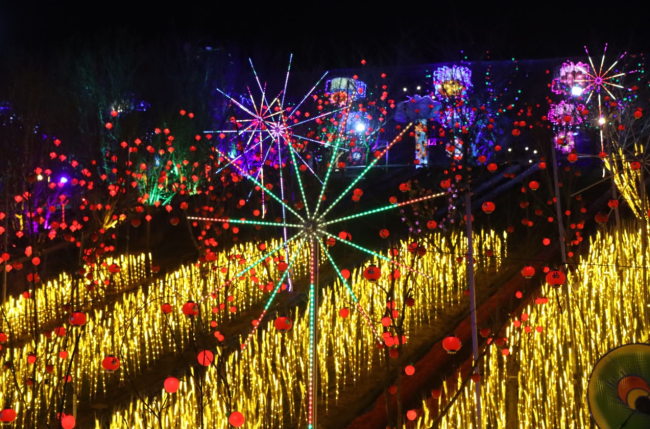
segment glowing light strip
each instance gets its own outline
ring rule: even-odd
[[[272,250],[261,256],[257,261],[252,264],[248,266],[243,270],[236,274],[230,279],[212,291],[211,294],[203,296],[197,303],[200,303],[209,297],[213,294],[218,292],[227,286],[238,280],[242,276],[265,260],[268,257],[274,253],[279,250],[286,244],[304,235],[304,232],[300,232],[286,241],[285,241],[278,246]]]
[[[293,148],[289,142],[290,149],[289,152],[290,153],[297,179],[303,200],[304,207],[307,215],[308,220],[310,218],[310,214],[305,192],[297,162],[295,157]]]
[[[375,209],[360,213],[333,220],[328,221],[320,224],[324,226],[352,219],[358,218],[363,216],[372,214],[416,203],[422,201],[445,195],[447,192],[442,192],[440,193],[426,196],[410,200],[405,202],[393,204]]]
[[[335,110],[324,113],[319,115],[290,125],[290,127],[295,127],[305,123],[319,119],[323,117],[331,115],[340,111],[344,109],[340,108]]]
[[[318,177],[314,171],[308,164],[300,155],[290,144],[289,147],[293,150],[295,154],[310,171],[318,181],[322,184],[323,184],[323,181]]]
[[[259,130],[255,129],[246,129],[244,130],[222,130],[204,131],[207,133],[225,133],[223,134],[234,133],[240,134],[247,133],[255,133],[260,132]],[[250,125],[246,128],[249,128],[253,125]],[[240,122],[242,121],[237,121]]]
[[[236,219],[214,218],[201,217],[191,216],[186,217],[191,220],[207,221],[214,222],[223,222],[239,224],[260,225],[282,227],[286,227],[303,228],[305,225],[297,224],[292,224],[271,222],[259,221],[254,221],[243,219]]]
[[[364,317],[368,326],[370,327],[378,341],[382,342],[383,340],[374,326],[365,310],[361,306],[356,296],[349,285],[336,264],[335,263],[330,253],[328,252],[321,239],[318,240],[327,257],[337,273],[341,281],[345,286],[347,291],[353,300],[357,307],[357,308]]]
[[[292,268],[293,264],[299,253],[305,243],[304,239],[300,244],[294,255],[288,265],[277,284],[268,300],[262,312],[252,330],[249,334],[245,342],[242,344],[241,348],[242,352],[247,346],[250,341],[260,325],[268,309],[272,303],[280,288],[285,278]]]
[[[317,200],[316,205],[314,212],[314,216],[316,217],[318,213],[320,206],[324,196],[327,185],[331,172],[333,169],[334,161],[337,155],[339,144],[340,146],[340,137],[336,142],[334,149],[332,150],[332,154],[321,189],[321,191]]]
[[[310,429],[313,428],[313,415],[314,393],[314,384],[315,380],[314,371],[314,356],[315,330],[316,312],[317,310],[315,305],[316,301],[315,277],[316,251],[315,241],[312,237],[311,242],[310,280],[310,304],[309,308],[310,313],[309,328],[309,374],[308,397],[308,424]]]
[[[248,113],[252,116],[257,118],[262,121],[262,118],[252,112],[240,103],[218,88],[216,88],[216,90],[229,99],[239,107],[243,110]]]
[[[287,89],[290,72],[292,61],[293,55],[291,52],[290,57],[287,72],[285,80],[284,89],[282,95],[281,106],[281,110],[283,110],[284,106],[285,97]]]
[[[339,196],[319,217],[319,220],[323,218],[356,184],[381,158],[393,145],[400,141],[402,137],[406,132],[413,124],[411,121],[404,129],[379,155],[375,157],[375,158],[362,172]]]
[[[281,197],[284,201],[284,183],[282,169],[281,142],[280,144],[279,138],[277,142],[278,148],[279,171],[280,179],[280,183]],[[282,216],[283,222],[286,222],[286,211],[284,206],[282,206]],[[288,246],[285,246],[285,256],[288,261],[289,259],[289,253]],[[293,287],[291,277],[290,275],[289,280],[289,291],[293,291]],[[283,231],[284,237],[286,241],[287,235],[286,227]]]
[[[291,212],[295,215],[302,221],[305,219],[296,212],[289,206],[280,199],[272,192],[266,189],[266,192],[273,198],[288,209]],[[242,175],[252,181],[261,188],[263,188],[263,185],[253,177],[249,175],[244,171],[237,165],[234,162],[232,165],[239,170]],[[229,160],[231,159],[217,148],[214,149],[219,153],[219,155]]]
[[[268,137],[269,136],[267,136],[259,142],[247,149],[241,154],[231,160],[230,160],[223,166],[214,172],[215,175],[219,173],[236,161],[247,153],[253,150],[258,146],[262,144]]]
[[[254,66],[251,58],[249,58],[249,62],[250,64],[259,88],[262,94],[262,103],[261,107],[262,109],[266,103],[267,109],[269,111],[270,111],[270,107],[273,103],[273,101],[270,105],[266,100],[265,94],[266,92],[266,87],[262,87],[259,77]]]
[[[430,280],[434,280],[436,279],[420,271],[414,269],[405,264],[396,261],[386,257],[380,254],[353,243],[346,240],[342,240],[335,236],[323,230],[319,229],[317,230],[323,234],[333,238],[340,242],[374,256],[385,261],[390,263],[404,268],[410,271],[420,275]]]
[[[294,137],[302,139],[309,141],[328,147],[334,147],[336,146],[329,143],[324,142],[309,138],[301,135],[295,134],[294,133]],[[340,148],[337,150],[348,151],[350,150],[345,148]]]
[[[298,111],[298,110],[303,103],[311,94],[325,77],[328,73],[328,71],[326,71],[323,75],[310,90],[298,104],[294,108],[287,118],[287,120],[291,118],[294,112]]]

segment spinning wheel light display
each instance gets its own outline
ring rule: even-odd
[[[404,134],[412,128],[412,123],[406,125],[384,150],[375,153],[375,158],[326,208],[322,206],[338,152],[346,137],[344,122],[339,128],[329,164],[318,196],[315,201],[315,205],[310,206],[293,147],[293,139],[287,131],[282,138],[288,143],[294,177],[296,178],[304,204],[301,209],[295,210],[280,196],[268,189],[264,191],[270,198],[280,204],[283,210],[283,221],[272,222],[244,219],[217,219],[201,217],[189,217],[193,220],[260,226],[296,231],[292,236],[286,235],[280,244],[237,273],[230,279],[215,289],[212,294],[203,297],[201,301],[228,286],[272,255],[284,248],[289,262],[284,264],[281,270],[282,274],[247,339],[241,344],[241,348],[245,349],[261,323],[286,278],[290,278],[291,269],[301,249],[308,249],[310,273],[309,284],[309,348],[307,414],[309,428],[315,427],[316,413],[316,405],[315,396],[317,379],[315,371],[318,354],[315,346],[318,334],[316,321],[318,316],[318,280],[321,254],[331,264],[356,306],[379,341],[382,340],[367,313],[362,307],[322,239],[327,238],[328,243],[342,243],[352,248],[430,279],[429,275],[350,241],[348,233],[336,235],[327,232],[326,228],[349,220],[360,219],[370,215],[399,208],[408,205],[435,198],[445,193],[431,194],[402,202],[397,202],[330,220],[327,216],[338,203],[353,190],[355,186],[390,149],[403,138]],[[265,188],[260,178],[246,172],[242,166],[243,161],[231,158],[226,154],[216,149],[219,154],[244,177],[261,190]],[[293,255],[289,254],[287,244],[296,241],[298,249]],[[280,173],[281,191],[284,187],[283,182],[285,176]],[[294,218],[288,222],[287,216]],[[345,111],[343,117],[348,118]]]

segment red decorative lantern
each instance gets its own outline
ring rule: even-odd
[[[340,317],[344,318],[348,318],[349,316],[349,309],[345,308],[344,308],[339,311],[339,313]]]
[[[182,311],[185,316],[189,318],[193,318],[195,316],[199,314],[199,307],[195,302],[190,300],[185,303],[182,308]]]
[[[350,241],[352,237],[351,236],[348,232],[342,231],[338,234],[339,239],[344,240]]]
[[[326,240],[326,244],[331,247],[332,245],[333,247],[336,243],[336,242],[335,238],[332,237],[328,237]]]
[[[555,288],[562,286],[565,282],[566,281],[566,277],[564,273],[558,270],[552,270],[547,274],[546,278],[546,282],[550,285]]]
[[[615,199],[613,199],[608,201],[608,206],[612,209],[613,209],[619,206],[619,201]]]
[[[72,429],[75,427],[76,423],[75,417],[71,415],[65,415],[61,420],[61,426],[65,429]]]
[[[493,163],[489,163],[487,167],[488,171],[493,172],[497,171],[497,164]]]
[[[428,229],[432,230],[436,228],[437,227],[437,223],[433,220],[431,220],[427,222],[427,225]]]
[[[119,360],[112,355],[110,355],[105,358],[104,358],[102,362],[102,366],[106,372],[112,373],[113,372],[119,368],[120,364]]]
[[[87,321],[87,316],[82,312],[73,312],[69,317],[69,321],[70,325],[75,326],[83,326]]]
[[[380,237],[386,239],[384,238],[388,238],[389,234],[390,234],[388,229],[381,229],[379,233]]]
[[[275,327],[278,331],[283,333],[288,331],[292,328],[293,324],[292,320],[290,318],[286,317],[279,317],[275,319],[274,324]]]
[[[455,354],[461,347],[462,346],[462,342],[455,335],[451,334],[444,339],[442,343],[443,348],[450,354]]]
[[[278,271],[283,272],[285,272],[288,268],[288,264],[284,261],[280,261],[277,265]]]
[[[208,350],[205,350],[198,353],[197,357],[198,363],[204,366],[208,366],[211,365],[214,360],[214,356],[212,352]]]
[[[536,191],[539,187],[539,183],[536,181],[533,181],[529,182],[529,188],[534,191]]]
[[[242,426],[245,422],[245,420],[244,416],[241,412],[235,411],[229,416],[229,423],[234,427],[238,428]]]
[[[495,206],[494,203],[490,202],[486,202],[482,204],[482,208],[485,213],[489,215],[490,214],[495,210]]]
[[[600,224],[603,224],[608,222],[609,216],[605,214],[601,213],[597,213],[595,216],[595,221]]]
[[[161,311],[165,314],[169,314],[172,312],[172,308],[171,304],[167,303],[163,303],[161,307]]]
[[[521,273],[526,279],[530,279],[531,278],[535,275],[535,271],[534,267],[530,266],[526,266],[522,269]]]
[[[164,389],[169,393],[175,393],[179,388],[179,380],[174,377],[169,376],[164,382]]]
[[[381,272],[380,268],[374,265],[370,265],[369,267],[365,269],[363,275],[365,279],[373,283],[377,282],[381,276]]]
[[[37,360],[37,357],[35,353],[31,352],[28,355],[27,360],[29,364],[35,364]]]
[[[12,423],[16,418],[16,411],[11,408],[6,408],[1,411],[0,412],[0,422],[7,424]]]
[[[415,372],[415,368],[413,367],[415,366],[409,365],[405,367],[405,373],[410,376],[414,374]]]
[[[5,343],[7,341],[8,337],[5,332],[0,332],[0,343]]]
[[[637,161],[634,161],[630,162],[630,168],[635,171],[640,170],[641,166],[641,163]]]

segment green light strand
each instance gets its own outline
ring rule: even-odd
[[[407,265],[393,260],[371,250],[358,245],[353,243],[346,240],[342,240],[335,236],[326,232],[325,230],[318,229],[319,232],[330,237],[334,238],[338,241],[376,257],[390,263],[404,268],[410,271],[420,275],[430,280],[434,280],[434,278],[420,271],[412,269]]]
[[[309,322],[310,326],[309,337],[309,374],[308,397],[308,421],[310,429],[313,425],[313,404],[316,393],[314,390],[316,380],[314,372],[315,333],[316,307],[316,294],[317,292],[315,286],[316,252],[315,240],[312,238],[311,242],[310,281],[310,318]]]
[[[193,220],[207,221],[214,222],[221,222],[239,224],[268,226],[285,227],[301,228],[305,225],[296,224],[278,223],[274,222],[258,221],[230,219],[212,218],[207,218],[191,216],[188,216],[188,219]]]
[[[319,220],[323,218],[351,189],[355,186],[358,181],[362,179],[365,175],[379,160],[393,145],[399,141],[404,133],[412,126],[412,122],[409,125],[405,127],[403,131],[394,139],[392,143],[388,145],[384,151],[381,156],[375,158],[362,172],[339,196],[319,217]]]
[[[289,142],[289,150],[293,164],[294,169],[296,173],[296,175],[303,200],[305,209],[307,214],[307,218],[310,218],[309,208],[301,178],[300,171],[299,171],[294,152],[295,150]]]
[[[352,298],[358,309],[362,314],[366,321],[366,322],[371,329],[375,335],[377,339],[381,341],[381,337],[373,325],[369,317],[365,311],[361,306],[356,296],[349,285],[337,266],[329,252],[328,252],[321,239],[319,239],[320,244],[325,253],[338,275],[340,279],[345,286],[348,292]]]
[[[278,292],[282,285],[284,280],[291,269],[295,260],[296,259],[305,243],[304,239],[300,244],[298,248],[288,265],[286,269],[277,283],[262,312],[257,321],[258,322],[248,336],[244,344],[242,344],[242,351],[246,348],[252,337],[255,333]]]
[[[356,296],[350,287],[340,271],[338,267],[335,263],[331,255],[327,250],[322,241],[319,239],[320,244],[325,253],[338,275],[340,279],[345,286],[352,298],[355,303],[358,304],[358,300]]]
[[[302,241],[293,256],[285,271],[278,282],[275,288],[264,309],[264,312],[266,312],[271,304],[273,300],[280,288],[282,283],[291,269],[293,264],[295,260],[298,256],[300,251],[305,243],[305,241]]]
[[[382,207],[375,209],[369,210],[365,212],[347,216],[342,218],[331,220],[321,224],[323,226],[357,218],[387,210],[396,208],[426,200],[434,198],[445,194],[443,193],[439,193],[424,197],[413,199],[405,202],[392,204]]]
[[[339,146],[341,141],[340,136],[336,142],[335,146],[332,152],[332,156],[330,160],[330,164],[328,167],[319,196],[316,203],[316,207],[314,213],[314,218],[317,215],[325,192],[334,163],[334,160],[337,154]]]
[[[237,279],[258,265],[268,257],[285,246],[285,245],[294,240],[302,236],[305,232],[301,232],[287,240],[282,242],[279,246],[263,255],[254,263],[238,273],[225,283],[220,286],[215,290],[211,293],[215,293],[219,291],[224,287],[232,283],[234,281],[231,279]],[[210,295],[205,295],[199,302],[199,303],[206,299]]]
[[[332,169],[333,169],[334,161],[338,153],[338,149],[341,143],[341,132],[339,132],[336,142],[328,168],[325,179],[324,179],[320,194],[316,204],[316,208],[314,212],[314,218],[317,215],[323,198]],[[352,103],[352,99],[351,97],[346,108],[345,113],[345,117],[343,123],[346,125],[349,114],[350,108]],[[345,131],[345,126],[343,126],[343,131]]]
[[[295,211],[287,204],[279,198],[272,192],[264,187],[261,183],[241,169],[236,163],[232,162],[232,164],[243,176],[252,181],[258,186],[262,189],[265,189],[264,193],[267,193],[274,199],[284,206],[288,210],[298,217],[302,222],[305,219]],[[215,146],[215,151],[221,156],[230,161],[232,160],[227,156],[217,148]]]

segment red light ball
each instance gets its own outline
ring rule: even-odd
[[[113,372],[118,369],[120,365],[120,361],[112,355],[108,355],[102,362],[102,366],[106,372]]]
[[[245,422],[245,418],[243,414],[240,412],[236,411],[232,413],[231,413],[229,417],[229,423],[234,427],[238,428],[242,426]]]
[[[164,389],[169,393],[175,393],[179,388],[179,380],[174,377],[169,376],[164,382]]]
[[[443,341],[442,345],[445,350],[450,354],[455,354],[461,348],[462,344],[462,343],[459,338],[452,334],[452,335],[447,336]]]
[[[292,320],[290,318],[286,317],[279,317],[275,319],[274,324],[275,327],[278,331],[283,333],[288,331],[292,328],[293,324]]]
[[[214,356],[212,352],[208,350],[204,350],[204,351],[199,352],[197,356],[197,359],[200,364],[204,366],[210,366],[214,360]]]

